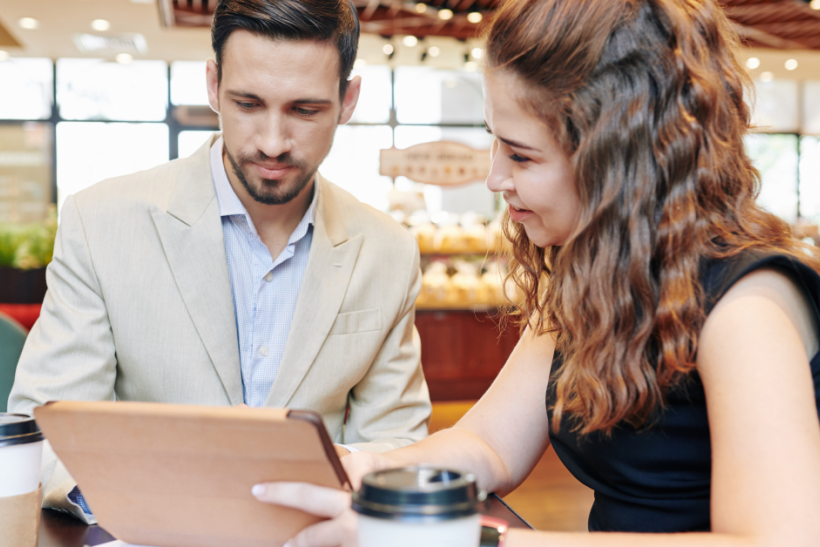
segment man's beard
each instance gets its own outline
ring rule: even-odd
[[[235,159],[226,146],[224,146],[226,154],[238,179],[251,197],[257,202],[268,205],[279,205],[287,203],[294,199],[307,185],[313,178],[319,166],[310,167],[307,163],[295,159],[287,152],[277,157],[275,162],[296,168],[300,177],[296,179],[295,183],[288,187],[280,180],[261,179],[261,187],[255,188],[249,183],[240,166],[251,162],[264,162],[271,159],[260,152],[255,158],[239,156],[240,162]]]

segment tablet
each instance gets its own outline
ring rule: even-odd
[[[259,482],[298,481],[339,489],[349,488],[348,480],[321,419],[315,412],[277,408],[216,407],[129,402],[83,402],[59,401],[36,408],[34,414],[39,427],[76,482],[100,525],[126,543],[167,547],[279,547],[304,528],[322,519],[297,510],[263,503],[252,497],[251,488]]]

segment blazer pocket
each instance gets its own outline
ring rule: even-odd
[[[351,334],[381,330],[382,326],[380,309],[363,310],[338,314],[336,319],[328,335],[334,335]]]

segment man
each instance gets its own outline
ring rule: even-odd
[[[412,237],[401,227],[322,178],[316,169],[330,150],[336,125],[349,121],[359,96],[360,77],[348,81],[358,42],[358,21],[348,0],[222,0],[216,10],[211,31],[216,58],[206,64],[210,105],[219,113],[222,131],[190,158],[174,161],[148,171],[106,181],[66,199],[48,278],[49,289],[40,318],[30,334],[20,361],[9,407],[19,413],[50,400],[126,400],[215,405],[285,406],[319,411],[341,454],[351,450],[385,451],[425,437],[430,410],[429,398],[420,365],[418,339],[414,326],[414,302],[420,287],[418,250]],[[44,505],[63,508],[92,523],[69,474],[49,451],[44,466]]]

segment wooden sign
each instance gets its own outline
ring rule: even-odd
[[[489,173],[491,164],[489,150],[476,150],[461,143],[442,141],[416,145],[405,149],[392,148],[380,150],[380,174],[391,177],[404,176],[416,182],[444,186],[455,185],[484,180]]]

